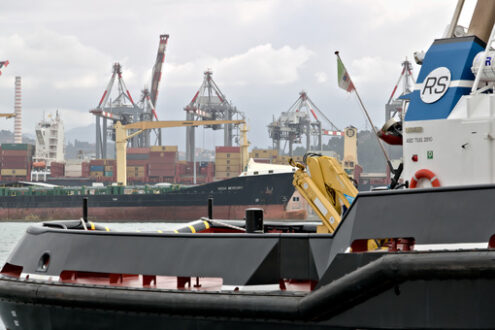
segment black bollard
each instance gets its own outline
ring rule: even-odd
[[[263,233],[264,230],[263,225],[263,209],[255,208],[250,208],[245,210],[246,222],[246,232],[249,233]]]
[[[87,197],[83,197],[83,219],[87,224],[88,220],[88,199]]]
[[[213,219],[213,198],[211,197],[209,198],[208,199],[208,217],[209,219]]]

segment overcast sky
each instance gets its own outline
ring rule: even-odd
[[[185,120],[184,108],[201,84],[205,69],[210,68],[217,84],[230,101],[248,117],[250,128],[249,138],[252,146],[271,146],[266,127],[273,117],[288,109],[303,88],[320,109],[340,128],[350,125],[365,128],[365,121],[354,95],[337,88],[335,49],[338,50],[377,126],[382,126],[384,119],[384,105],[400,73],[400,64],[406,56],[411,59],[414,51],[427,50],[434,39],[441,37],[452,16],[457,0],[355,0],[351,1],[309,0],[294,1],[288,0],[117,0],[112,1],[94,0],[77,1],[57,0],[3,0],[0,12],[0,60],[9,59],[10,65],[0,75],[0,112],[12,112],[14,100],[14,76],[21,75],[23,87],[23,132],[32,134],[36,123],[47,113],[60,110],[66,129],[92,124],[94,120],[88,111],[96,106],[110,77],[113,61],[123,64],[125,82],[134,98],[138,100],[142,87],[150,85],[151,71],[156,55],[159,34],[170,34],[157,105],[160,120]],[[211,148],[224,142],[222,133],[197,128],[197,147]],[[183,151],[185,143],[185,128],[164,130],[164,144],[179,145]],[[475,0],[467,0],[459,23],[468,26]],[[13,129],[13,120],[0,119],[0,129]],[[414,66],[415,77],[419,69]]]

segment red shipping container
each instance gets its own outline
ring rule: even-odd
[[[3,162],[2,164],[2,168],[6,169],[10,168],[14,168],[25,169],[29,168],[29,164],[24,162]]]
[[[171,160],[176,159],[177,159],[177,152],[150,152],[149,156],[150,158],[151,159],[162,158]]]
[[[150,152],[150,148],[127,148],[127,153],[130,154],[148,154]]]
[[[127,160],[127,166],[143,166],[148,165],[149,161],[147,160]]]
[[[164,169],[171,170],[175,170],[175,164],[149,164],[148,166],[150,170],[156,170],[154,169],[160,170]]]
[[[31,159],[31,158],[24,155],[25,156],[19,155],[13,155],[9,156],[2,156],[1,158],[2,162],[4,160],[14,160],[18,161],[22,160],[27,161]]]
[[[32,154],[27,152],[29,151],[25,150],[2,150],[1,153],[2,157],[7,156],[27,156]]]
[[[162,176],[164,175],[173,176],[175,175],[175,171],[173,170],[149,170],[147,173],[148,176]]]

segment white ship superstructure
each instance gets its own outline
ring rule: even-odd
[[[43,120],[36,125],[36,143],[35,160],[39,162],[45,162],[48,167],[53,161],[60,162],[64,162],[64,128],[63,123],[57,111],[54,119],[49,114],[48,119],[43,118]]]

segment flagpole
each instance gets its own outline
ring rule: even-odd
[[[387,163],[392,173],[396,173],[393,167],[390,159],[380,139],[379,138],[378,133],[364,105],[358,92],[356,87],[352,81],[352,80],[349,73],[348,75],[350,81],[354,88],[353,89],[357,97],[362,109],[366,116],[375,134],[375,136],[381,149],[383,153]],[[346,72],[348,73],[347,69],[346,69],[344,64],[340,57],[339,52],[340,51],[335,51],[335,53],[338,58],[344,67]]]

